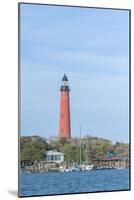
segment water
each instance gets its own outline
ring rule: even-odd
[[[129,173],[128,169],[113,169],[109,170],[97,170],[74,172],[55,172],[41,173],[21,174],[20,183],[20,196],[45,195],[59,194],[76,193],[104,191],[123,190],[129,190]]]

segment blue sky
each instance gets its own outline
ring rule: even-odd
[[[32,135],[36,134],[45,137],[54,136],[58,136],[59,126],[60,92],[61,78],[65,72],[68,77],[71,90],[70,94],[71,112],[71,128],[72,136],[79,136],[79,126],[82,125],[82,135],[90,135],[107,138],[113,141],[128,142],[128,114],[129,70],[129,18],[128,11],[100,9],[86,8],[79,8],[52,6],[21,4],[21,35],[20,39],[21,43],[21,108],[21,135]]]

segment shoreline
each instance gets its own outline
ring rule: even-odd
[[[25,171],[21,171],[20,169],[20,174],[38,174],[51,173],[55,173],[53,172],[58,173],[68,173],[73,172],[71,173],[80,172],[85,172],[98,171],[113,170],[123,170],[128,169],[129,171],[129,167],[125,168],[121,167],[123,168],[99,168],[88,170],[82,170],[76,171],[74,170],[70,171],[72,170],[66,171],[53,170],[47,171],[27,171],[29,170]]]

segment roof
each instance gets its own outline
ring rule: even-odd
[[[62,81],[68,81],[68,79],[65,73],[62,79]]]
[[[46,155],[64,155],[64,153],[56,151],[57,150],[49,150],[51,151],[46,151]]]
[[[114,161],[115,160],[121,160],[121,158],[117,157],[105,157],[101,160],[109,161],[108,160]]]

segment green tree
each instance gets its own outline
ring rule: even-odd
[[[48,150],[48,145],[45,140],[43,140],[39,137],[40,138],[36,137],[38,138],[32,137],[23,137],[20,139],[21,155],[21,161],[36,161],[34,160],[38,161],[44,158],[45,151]]]

